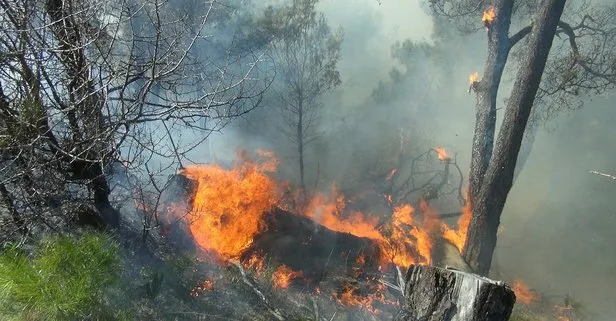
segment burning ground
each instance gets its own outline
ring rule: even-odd
[[[345,197],[334,187],[327,193],[307,193],[291,188],[290,184],[276,179],[278,161],[272,153],[259,152],[253,159],[243,152],[232,166],[225,167],[214,164],[188,166],[170,180],[159,218],[161,223],[160,236],[149,234],[162,242],[148,242],[148,247],[154,247],[151,262],[140,262],[135,265],[159,268],[126,277],[133,280],[141,280],[146,298],[141,299],[140,315],[153,319],[166,319],[171,317],[168,311],[161,311],[161,307],[174,306],[173,316],[183,319],[228,318],[247,320],[295,319],[372,320],[390,319],[400,308],[400,283],[407,268],[413,264],[427,264],[465,268],[459,254],[469,222],[471,205],[466,203],[455,226],[446,224],[429,200],[421,199],[415,204],[394,204],[392,196],[383,198],[391,204],[391,213],[382,213],[359,211],[357,198]],[[517,302],[513,320],[536,320],[547,315],[562,320],[578,320],[575,303],[569,298],[555,302],[519,280],[509,280],[517,296]],[[453,160],[444,149],[436,148],[431,151],[442,167]],[[383,180],[393,179],[397,172],[393,170]],[[198,311],[178,315],[179,311]]]
[[[220,269],[237,269],[242,276],[243,283],[256,286],[252,289],[259,296],[257,288],[268,288],[277,293],[303,293],[334,302],[334,308],[346,307],[368,315],[377,315],[394,312],[398,304],[400,280],[408,267],[414,264],[437,264],[444,260],[442,247],[462,248],[470,216],[470,204],[466,205],[458,222],[459,228],[452,228],[443,222],[427,200],[420,199],[416,207],[411,204],[395,204],[385,216],[389,219],[384,222],[372,213],[365,213],[353,208],[353,203],[333,187],[329,193],[310,192],[292,189],[289,184],[275,180],[278,161],[272,153],[261,152],[252,160],[245,153],[240,153],[237,161],[230,169],[214,164],[188,166],[179,173],[190,183],[184,185],[188,199],[188,207],[179,205],[178,199],[170,202],[166,225],[181,227],[166,229],[170,238],[175,238],[171,233],[181,234],[194,242],[193,253],[204,263]],[[197,285],[195,293],[214,291],[219,283],[210,278]],[[434,148],[440,162],[451,162],[450,158],[442,148]],[[252,283],[261,280],[259,287]]]

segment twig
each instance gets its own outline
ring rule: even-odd
[[[319,314],[318,304],[317,303],[315,298],[312,298],[312,301],[315,314],[315,320],[319,321],[318,320],[320,319]]]
[[[404,296],[405,287],[406,281],[405,283],[405,278],[404,274],[399,266],[396,265],[397,279],[398,285],[400,289],[402,295]]]
[[[612,180],[616,180],[616,176],[600,172],[596,171],[590,171],[590,173],[598,175],[612,179]]]
[[[235,265],[239,270],[242,276],[243,282],[252,288],[253,291],[260,297],[268,311],[278,320],[283,321],[286,319],[278,311],[271,306],[269,302],[265,296],[251,281],[245,271],[242,265],[238,262],[232,261],[231,263]]]
[[[380,283],[394,290],[402,293],[402,289],[398,286],[387,281],[383,280],[379,280],[379,284]]]

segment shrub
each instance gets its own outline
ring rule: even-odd
[[[31,256],[14,245],[6,245],[0,256],[0,318],[4,320],[68,320],[76,318],[97,318],[96,313],[108,315],[109,311],[104,311],[102,299],[106,288],[118,280],[118,245],[107,236],[99,233],[87,233],[79,237],[58,236],[44,239]]]

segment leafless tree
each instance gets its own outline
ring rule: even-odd
[[[142,1],[138,0],[0,0],[0,193],[3,204],[0,208],[3,225],[26,234],[41,226],[57,229],[78,216],[84,224],[119,226],[120,219],[110,200],[111,189],[108,180],[112,167],[140,168],[155,156],[180,160],[212,131],[219,129],[234,118],[254,109],[269,82],[259,68],[260,56],[256,53],[234,54],[231,49],[212,48],[211,41],[217,32],[210,21],[219,9],[217,2],[202,2],[188,13],[167,0]],[[188,142],[178,137],[178,130],[194,130],[194,139]]]
[[[548,116],[559,110],[579,106],[585,97],[612,89],[616,80],[616,10],[614,6],[592,6],[588,3],[570,2],[566,9],[564,0],[527,1],[523,0],[462,0],[430,0],[431,8],[437,13],[451,18],[465,31],[487,30],[488,54],[482,77],[471,84],[477,96],[475,133],[473,138],[471,169],[469,177],[470,193],[473,215],[463,253],[464,258],[477,273],[485,274],[489,273],[501,213],[513,181],[518,153],[531,114]],[[495,143],[496,114],[497,94],[510,53],[517,65],[514,86],[507,103],[499,135]],[[522,27],[515,33],[510,34],[511,25],[527,24],[530,19],[530,24]],[[491,13],[495,16],[485,18],[481,25],[482,12]],[[542,107],[533,112],[536,101]]]
[[[342,31],[332,32],[323,13],[317,12],[315,7],[318,1],[312,0],[294,0],[290,5],[280,8],[272,8],[265,14],[266,22],[265,29],[277,38],[270,43],[271,54],[276,64],[277,78],[277,85],[273,87],[274,100],[279,109],[285,125],[280,129],[297,148],[301,189],[306,192],[305,171],[305,161],[306,147],[317,139],[320,134],[318,127],[320,117],[322,113],[324,95],[336,87],[341,83],[337,67],[342,39]]]

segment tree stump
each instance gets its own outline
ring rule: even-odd
[[[511,288],[502,282],[492,280],[473,274],[452,269],[446,269],[430,266],[411,266],[406,275],[403,304],[395,320],[403,321],[505,321],[509,319],[515,302],[515,295]]]

